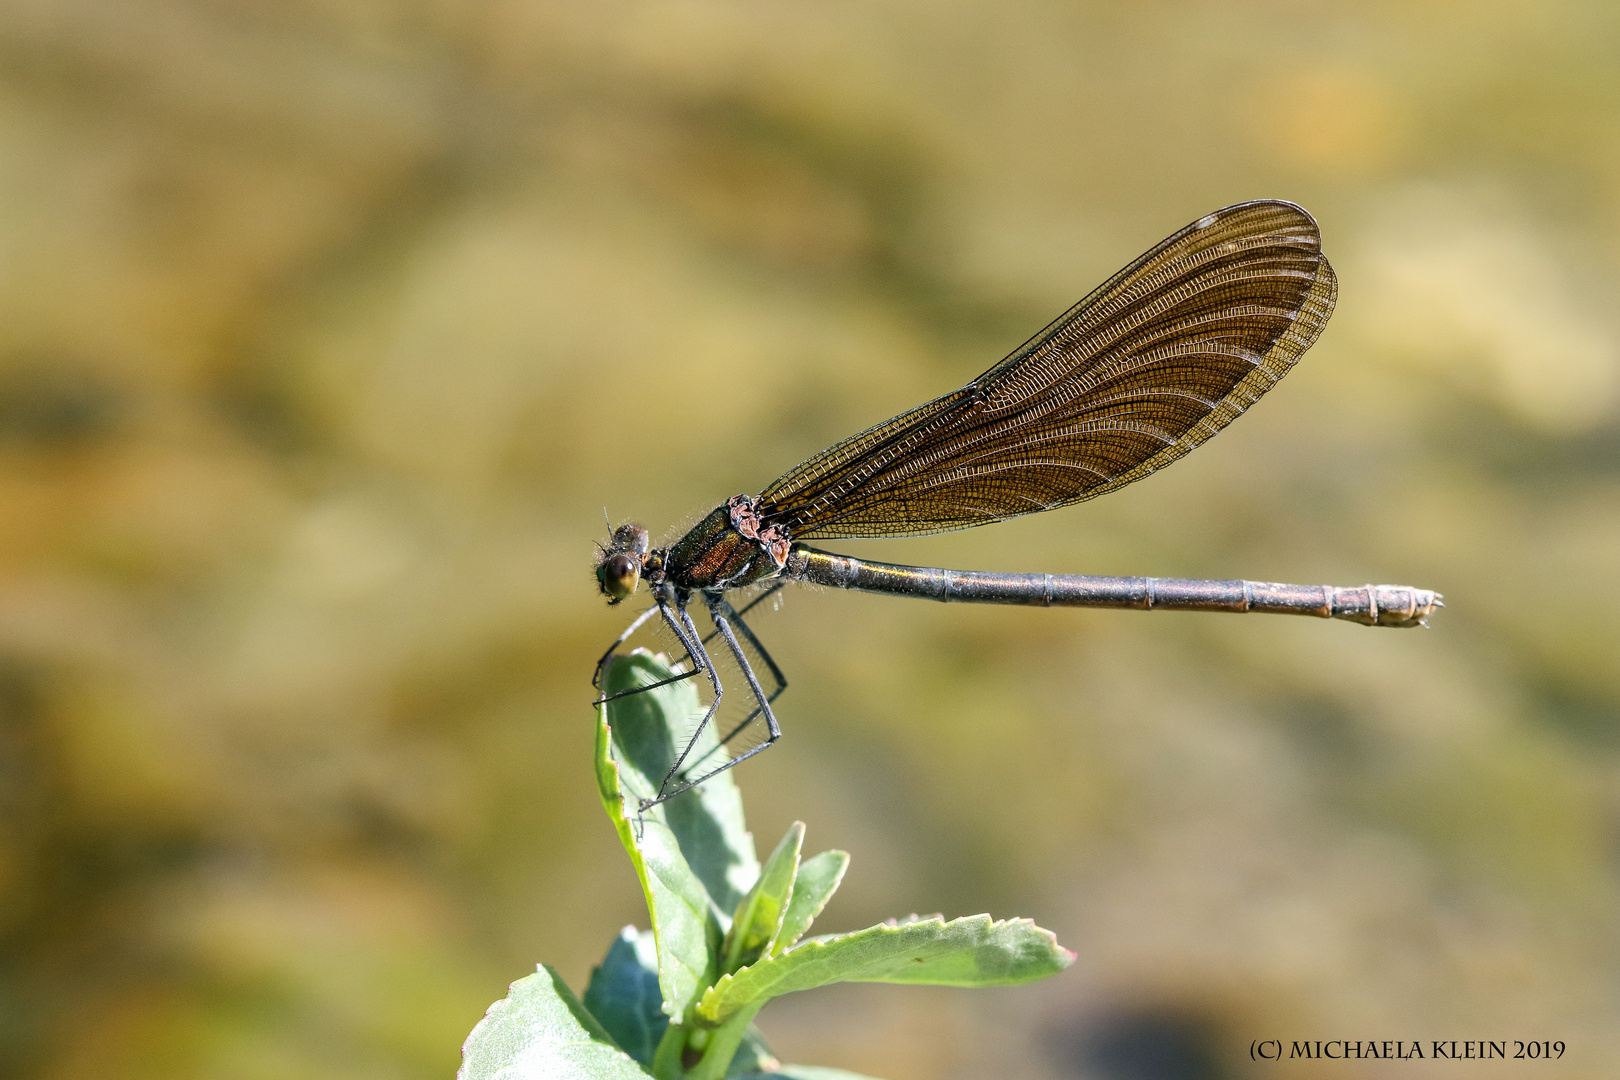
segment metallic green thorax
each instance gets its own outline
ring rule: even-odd
[[[768,527],[762,531],[752,512],[752,500],[738,495],[715,510],[667,550],[663,562],[668,581],[683,591],[720,590],[736,588],[776,575],[786,558],[788,542]]]

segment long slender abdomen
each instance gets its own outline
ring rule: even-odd
[[[1407,627],[1423,625],[1442,600],[1434,591],[1391,585],[1344,587],[1223,580],[1004,573],[905,566],[861,560],[798,545],[789,555],[782,577],[833,587],[954,602],[1122,608],[1127,609],[1278,613],[1343,619],[1369,625]]]

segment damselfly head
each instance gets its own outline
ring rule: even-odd
[[[610,544],[602,549],[596,568],[596,575],[601,592],[608,597],[610,604],[617,604],[633,594],[638,586],[649,543],[649,535],[646,529],[633,525],[622,525],[613,531]]]

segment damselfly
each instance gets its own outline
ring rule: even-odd
[[[1333,310],[1337,285],[1312,216],[1288,201],[1255,201],[1227,207],[1199,219],[1144,254],[968,385],[859,433],[802,462],[756,496],[735,495],[668,547],[652,549],[644,527],[620,525],[600,554],[596,572],[601,591],[616,605],[646,580],[655,602],[610,647],[597,666],[595,684],[617,647],[656,614],[691,658],[692,668],[667,681],[706,675],[714,700],[645,810],[770,747],[781,734],[772,706],[787,680],[726,594],[767,581],[767,596],[788,581],[957,602],[1301,614],[1395,627],[1421,626],[1442,600],[1432,591],[1385,584],[1345,588],[1253,582],[958,571],[877,563],[808,547],[804,540],[934,533],[976,526],[1068,505],[1118,489],[1174,461],[1219,431],[1280,380],[1318,337]],[[763,742],[712,766],[687,760],[725,693],[705,645],[717,635],[736,660],[755,704],[747,718],[719,741],[723,745],[762,716],[767,729]],[[716,630],[700,636],[687,607],[700,596]],[[759,655],[774,685],[766,693],[741,643]]]

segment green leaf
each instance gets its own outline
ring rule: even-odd
[[[751,834],[746,829],[741,796],[732,773],[725,772],[653,809],[644,817],[662,821],[675,836],[679,849],[713,901],[723,928],[728,926],[736,904],[758,879],[759,867]],[[689,679],[611,702],[606,706],[623,785],[636,800],[653,797],[702,715],[694,680]],[[608,694],[657,682],[677,674],[659,657],[640,649],[615,659],[605,673],[602,687]],[[700,733],[687,762],[691,764],[718,750],[718,736],[711,725]],[[636,812],[634,803],[624,812],[631,817]]]
[[[582,1003],[621,1048],[642,1065],[649,1065],[668,1024],[668,1017],[663,1013],[657,966],[656,945],[652,934],[640,934],[634,926],[627,926],[615,940],[602,964],[593,970]]]
[[[732,925],[725,941],[720,968],[721,972],[733,972],[756,961],[778,934],[794,888],[805,829],[803,822],[794,822],[766,862],[754,886],[738,905]]]
[[[736,973],[722,976],[703,996],[696,1013],[702,1022],[720,1024],[742,1008],[754,1008],[771,997],[841,981],[905,983],[971,987],[1019,984],[1055,974],[1071,964],[1075,956],[1057,945],[1054,935],[1024,919],[994,922],[987,914],[945,921],[938,916],[895,924],[887,923],[849,934],[812,939]]]
[[[803,862],[795,879],[789,903],[780,926],[766,951],[771,956],[779,956],[799,940],[837,889],[849,864],[849,855],[842,851],[834,850],[821,853]]]
[[[723,931],[708,892],[688,863],[664,815],[665,804],[637,816],[638,790],[647,791],[647,777],[625,762],[637,760],[631,753],[614,752],[616,745],[645,743],[666,737],[673,717],[690,712],[674,685],[610,702],[599,708],[596,754],[596,769],[600,797],[642,884],[656,941],[660,994],[666,1015],[679,1022],[718,973],[716,959]],[[614,661],[602,683],[607,693],[666,677],[667,670],[643,653]],[[623,729],[622,734],[609,725],[609,717]]]
[[[538,972],[511,985],[508,996],[493,1004],[463,1045],[463,1063],[457,1075],[458,1080],[647,1080],[648,1074],[617,1045],[551,968],[542,966]]]

